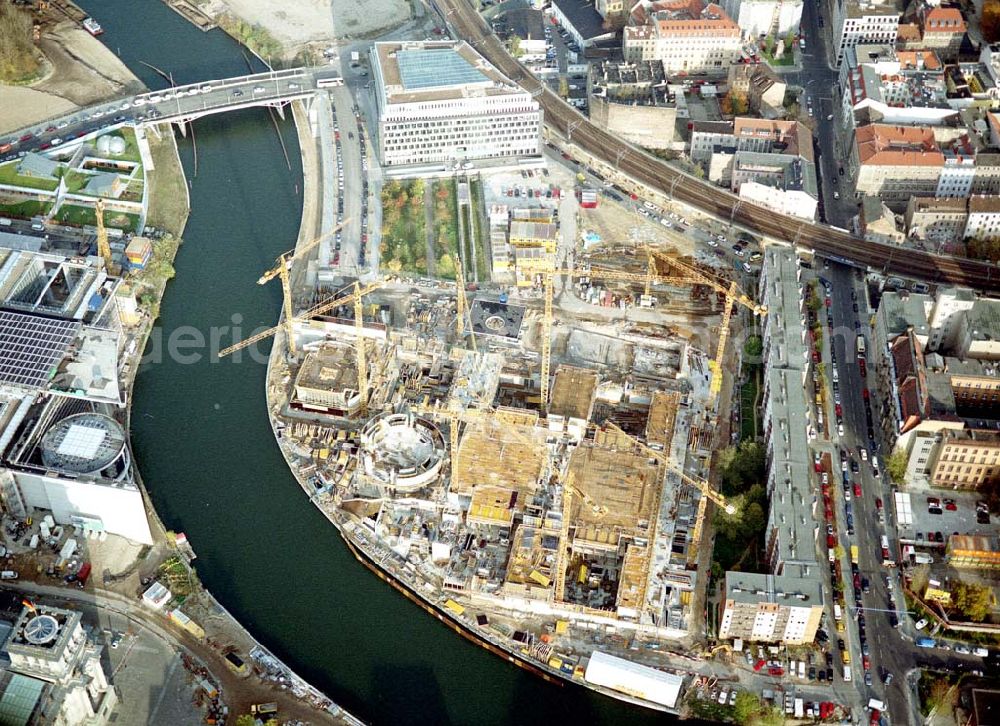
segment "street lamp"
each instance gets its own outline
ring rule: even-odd
[[[731,212],[730,221],[730,226],[732,226],[735,216],[735,215],[742,205],[742,200],[738,199],[734,205]]]
[[[567,128],[567,141],[571,143],[572,132],[582,124],[582,120],[575,120],[569,122]]]

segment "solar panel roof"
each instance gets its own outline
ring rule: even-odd
[[[66,350],[76,337],[80,326],[76,321],[52,319],[35,315],[0,310],[0,381],[30,388],[41,388],[46,385],[54,368],[65,355]]]
[[[397,62],[403,86],[409,91],[486,82],[491,80],[450,47],[438,49],[417,49],[401,50],[397,52]]]

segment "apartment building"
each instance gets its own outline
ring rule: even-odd
[[[968,222],[967,200],[958,198],[924,197],[914,196],[908,201],[904,219],[907,237],[912,240],[921,240],[940,245],[962,239]]]
[[[957,489],[977,489],[984,485],[995,485],[1000,483],[1000,432],[964,429],[943,431],[936,448],[936,454],[931,465],[930,481],[933,486]]]
[[[766,64],[738,64],[730,67],[728,78],[730,92],[742,93],[746,95],[750,110],[767,119],[783,118],[786,112],[783,105],[788,84]]]
[[[742,45],[740,28],[718,4],[706,4],[699,0],[661,0],[655,3],[642,0],[633,8],[623,34],[623,58],[629,62],[661,60],[668,73],[681,72],[726,75],[730,66],[739,58]]]
[[[862,43],[876,43],[894,45],[897,37],[900,16],[902,8],[893,0],[886,2],[872,2],[864,0],[834,0],[832,18],[833,38],[836,49],[836,61],[839,66],[844,59],[847,49]]]
[[[894,211],[903,212],[912,196],[966,197],[981,187],[990,185],[993,172],[986,158],[979,159],[970,137],[964,132],[945,134],[939,142],[934,128],[873,123],[856,129],[851,150],[850,164],[858,193],[880,197]]]
[[[904,125],[940,126],[956,119],[960,111],[950,105],[943,64],[933,51],[897,51],[888,45],[860,44],[847,50],[839,72],[843,117],[852,126],[860,125],[858,119],[876,119],[884,125]]]
[[[921,8],[919,15],[923,47],[936,50],[945,58],[952,59],[957,56],[967,29],[965,20],[960,9],[956,7],[948,7],[925,5]]]
[[[895,214],[881,199],[867,195],[862,197],[859,213],[855,218],[855,226],[857,234],[868,241],[885,244],[902,244],[905,240],[905,233],[898,227]]]
[[[811,463],[808,450],[808,439],[816,433],[810,421],[806,391],[809,384],[811,363],[806,342],[804,299],[797,256],[788,249],[765,252],[760,278],[760,301],[770,311],[764,321],[762,358],[764,362],[762,401],[763,438],[767,443],[769,513],[765,538],[766,556],[771,574],[807,578],[819,578],[820,568],[816,556],[815,538],[818,525],[813,505],[814,493],[810,479]]]
[[[388,167],[408,167],[439,164],[456,165],[489,159],[511,159],[540,155],[542,114],[538,102],[500,73],[465,42],[445,41],[376,43],[372,50],[372,64],[378,122],[378,150],[383,164]]]
[[[801,157],[789,154],[761,153],[746,151],[737,151],[733,157],[731,176],[731,188],[741,198],[780,213],[812,221],[816,219],[818,203],[818,188],[814,163]]]
[[[822,616],[824,604],[823,592],[818,579],[803,579],[795,577],[736,572],[727,572],[725,579],[725,597],[720,618],[719,639],[726,640],[739,638],[750,642],[773,643],[791,646],[813,643]]]
[[[661,61],[656,60],[635,63],[604,61],[591,63],[588,81],[589,113],[592,121],[621,138],[646,148],[684,148],[676,130],[676,120],[683,103],[683,95],[672,92],[667,81],[667,74]]]
[[[975,428],[983,421],[1000,417],[1000,300],[978,298],[971,290],[960,288],[941,288],[935,297],[901,292],[884,292],[875,318],[869,362],[877,383],[872,388],[884,433],[891,447],[900,446],[911,455],[911,472],[930,482],[933,472],[931,457],[926,451],[919,462],[913,460],[913,447],[922,435],[938,434],[943,429]],[[922,448],[931,447],[927,441],[923,441]]]
[[[993,240],[1000,238],[1000,197],[989,195],[974,195],[968,199],[968,213],[967,222],[964,232],[964,237],[968,238]]]
[[[720,5],[737,24],[746,38],[755,39],[772,33],[778,36],[798,33],[800,25],[804,0],[721,0]]]

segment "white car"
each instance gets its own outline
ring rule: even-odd
[[[840,423],[837,428],[838,430],[838,435],[843,436],[844,434],[844,427],[842,423]]]
[[[927,626],[929,620],[922,618],[916,622],[914,626],[917,630],[921,630]]]
[[[868,453],[867,449],[862,448],[861,451],[861,457],[863,461],[868,461]]]
[[[712,247],[718,247],[719,243],[714,239],[713,238],[709,238],[707,242]]]
[[[661,218],[660,223],[664,226],[668,228],[673,227],[672,222],[665,218]]]

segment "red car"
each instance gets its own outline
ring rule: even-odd
[[[864,388],[862,392],[862,393],[864,400],[869,400],[870,396],[870,393],[868,388]]]
[[[840,404],[835,404],[835,413],[838,418],[842,417],[843,414],[842,409],[842,405]]]
[[[858,498],[862,497],[862,491],[860,483],[855,482],[853,486],[854,496]]]
[[[834,548],[836,545],[836,536],[828,534],[827,537],[827,544],[828,548]]]
[[[755,672],[759,672],[763,667],[765,665],[766,661],[762,659],[758,660],[757,660],[753,667],[753,668]]]
[[[816,362],[820,362],[820,354],[818,350],[814,349],[812,352],[813,361]]]
[[[28,133],[20,137],[19,141],[23,143],[29,141],[33,138],[33,134],[29,133]]]
[[[832,301],[830,297],[826,297],[825,300],[825,306],[829,308],[830,307],[832,306]]]
[[[869,656],[863,656],[862,662],[863,664],[863,669],[866,671],[870,670],[871,665]]]
[[[780,667],[776,666],[768,667],[768,674],[772,676],[780,676],[784,675],[784,669]]]
[[[875,503],[876,509],[881,510],[883,507],[883,503],[881,498],[876,498]]]
[[[45,150],[52,147],[51,143],[47,142],[43,142],[39,147],[40,150]]]

